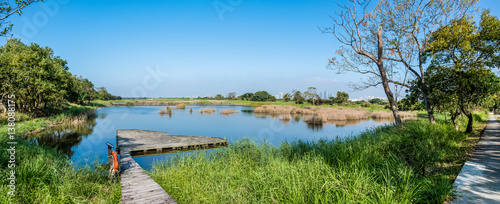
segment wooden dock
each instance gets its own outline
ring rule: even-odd
[[[186,150],[196,148],[207,148],[217,146],[227,146],[228,141],[220,138],[214,137],[182,136],[174,135],[170,135],[165,132],[138,130],[117,130],[117,139],[116,144],[120,154],[121,178],[122,204],[135,203],[176,203],[176,201],[160,186],[136,163],[131,154],[145,154],[152,153],[156,154],[178,149]]]

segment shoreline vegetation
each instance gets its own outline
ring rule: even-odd
[[[8,178],[10,170],[7,165],[10,159],[10,155],[8,151],[0,151],[0,175],[2,182],[0,189],[0,201],[8,203],[119,203],[121,198],[121,189],[119,181],[110,181],[107,177],[107,165],[100,164],[96,161],[83,166],[76,167],[68,160],[67,156],[57,151],[57,149],[30,143],[26,138],[30,135],[38,133],[52,127],[63,125],[78,125],[95,116],[95,112],[96,106],[83,106],[71,104],[63,107],[58,114],[52,116],[35,118],[26,114],[20,113],[16,113],[16,137],[14,141],[16,142],[15,169],[16,174],[15,196],[10,196],[6,193],[12,190],[7,186],[9,181]],[[7,137],[7,131],[6,118],[2,116],[0,119],[0,143],[5,144],[10,141]]]
[[[475,123],[475,131],[469,135],[455,130],[452,125],[440,116],[438,125],[432,125],[422,119],[405,122],[399,131],[393,124],[369,130],[359,136],[341,140],[321,140],[310,142],[284,142],[279,148],[266,144],[257,144],[248,140],[240,140],[223,149],[219,149],[209,155],[200,152],[194,156],[182,156],[156,164],[150,174],[162,187],[180,203],[233,201],[242,203],[263,202],[283,202],[292,203],[322,201],[326,202],[349,201],[353,199],[371,202],[441,202],[452,197],[453,181],[472,152],[482,130],[485,126],[483,113],[474,116],[475,120],[483,122]],[[110,181],[107,177],[106,165],[95,163],[80,167],[73,166],[67,157],[53,148],[31,144],[25,138],[29,135],[57,125],[77,125],[96,115],[94,109],[108,105],[100,101],[94,101],[90,106],[83,106],[72,104],[67,104],[59,114],[47,117],[35,118],[26,114],[16,114],[18,134],[16,156],[16,197],[7,196],[7,173],[3,173],[0,199],[13,203],[58,203],[62,202],[89,203],[119,203],[121,198],[121,189],[119,181]],[[374,118],[380,118],[391,113],[380,109],[376,111],[362,108],[341,108],[329,106],[275,106],[263,105],[254,109],[263,114],[273,115],[283,121],[290,120],[292,113],[288,110],[311,116],[324,112],[327,122],[329,119],[327,113],[334,114],[338,111],[358,111]],[[7,172],[8,152],[0,152],[1,172]],[[0,142],[7,143],[6,124],[0,127]],[[219,114],[232,114],[234,109],[224,109]],[[459,119],[460,126],[463,130],[466,123],[463,117]],[[202,112],[215,113],[211,108],[204,108]],[[0,121],[3,125],[6,119],[0,116]],[[379,112],[387,112],[381,116],[375,115]],[[426,163],[419,162],[424,155]],[[38,178],[34,184],[33,178]],[[344,116],[348,118],[357,116]]]
[[[358,136],[344,139],[328,140],[285,142],[279,147],[266,144],[260,144],[244,139],[230,144],[228,148],[219,149],[211,153],[200,152],[194,155],[181,155],[154,165],[150,174],[178,203],[219,203],[224,200],[236,203],[349,203],[353,201],[369,203],[442,203],[453,198],[453,182],[464,164],[470,156],[481,133],[486,126],[487,116],[484,112],[475,114],[476,121],[473,132],[469,134],[455,130],[452,124],[444,121],[438,116],[438,124],[431,124],[424,119],[408,121],[398,128],[394,125],[387,125],[366,131]],[[461,130],[465,128],[466,118],[462,116],[459,120]]]

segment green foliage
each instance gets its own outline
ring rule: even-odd
[[[254,95],[253,93],[246,93],[241,96],[241,100],[248,101],[250,101]]]
[[[0,47],[0,77],[2,84],[0,87],[0,95],[2,95],[2,103],[6,104],[7,95],[15,94],[16,109],[23,112],[30,112],[41,111],[42,109],[53,108],[61,105],[66,96],[68,85],[72,75],[67,71],[66,61],[53,56],[53,51],[49,48],[43,48],[36,44],[31,44],[30,46],[24,45],[19,39],[9,39],[3,47]]]
[[[271,96],[268,92],[264,91],[259,91],[257,92],[252,96],[251,101],[267,101]]]
[[[443,26],[436,32],[432,36],[429,42],[429,47],[426,51],[426,58],[431,58],[431,64],[426,72],[427,82],[430,88],[430,92],[429,97],[433,105],[442,110],[450,112],[453,120],[460,113],[464,114],[469,118],[469,122],[466,132],[472,131],[472,109],[476,106],[484,104],[489,97],[500,91],[500,80],[491,70],[492,67],[499,67],[500,63],[498,56],[500,52],[500,22],[497,18],[490,15],[488,11],[483,11],[481,18],[480,28],[478,28],[471,17],[466,17],[459,19],[452,20],[449,25]]]
[[[222,94],[217,94],[214,99],[217,100],[222,100],[223,98]]]
[[[361,105],[364,107],[370,107],[371,105],[371,103],[365,101],[365,103],[364,101]]]
[[[345,92],[338,91],[337,94],[337,96],[335,98],[335,102],[341,104],[347,103],[349,99],[349,94]]]
[[[290,102],[288,101],[292,100],[292,95],[288,93],[287,93],[283,95],[283,98],[284,102]]]
[[[398,101],[397,106],[398,104],[398,109],[404,111],[425,110],[425,106],[422,101],[418,101],[417,99],[410,96],[408,96]]]
[[[369,103],[373,104],[385,105],[388,103],[378,98],[374,98],[372,99],[371,99],[367,102],[371,102]]]
[[[296,104],[303,104],[304,100],[305,100],[300,91],[295,91],[297,92],[294,92],[293,96],[293,100],[294,100]]]
[[[15,196],[6,195],[9,190],[7,177],[9,176],[7,165],[10,156],[7,151],[0,152],[0,170],[1,174],[0,198],[3,202],[14,203],[119,203],[121,198],[119,181],[109,181],[107,177],[107,169],[106,165],[88,165],[77,170],[76,167],[72,166],[67,158],[61,155],[54,149],[50,149],[46,147],[30,144],[25,140],[19,138],[16,148],[16,189]],[[5,143],[7,142],[3,136],[0,142]]]
[[[276,101],[276,97],[271,95],[270,97],[269,95],[269,99],[266,101],[275,102]]]
[[[6,107],[8,95],[16,95],[14,100],[16,111],[35,113],[38,115],[50,115],[57,109],[67,102],[72,102],[81,104],[85,101],[89,101],[98,98],[103,100],[115,98],[102,87],[98,91],[94,90],[93,84],[89,80],[74,76],[68,71],[67,62],[54,55],[52,49],[47,47],[41,47],[37,44],[25,45],[18,39],[8,39],[6,44],[0,48],[0,79],[2,82],[0,89],[1,102]]]

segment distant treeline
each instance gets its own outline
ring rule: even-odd
[[[330,104],[347,104],[349,101],[349,94],[345,92],[338,91],[336,97],[329,97],[328,99],[324,99],[319,96],[315,87],[309,87],[308,90],[303,92],[295,90],[292,91],[292,94],[288,93],[284,94],[282,100],[285,102],[293,101],[297,104],[301,104],[308,103],[315,105]],[[270,94],[266,91],[258,91],[254,93],[246,93],[239,96],[234,92],[229,93],[225,98],[222,94],[218,94],[213,98],[208,98],[206,97],[198,99],[214,99],[219,100],[226,99],[233,100],[256,101],[266,101],[273,102],[277,100],[276,97]]]
[[[112,95],[103,87],[96,88],[91,81],[85,78],[71,74],[68,70],[67,62],[54,54],[53,50],[48,47],[42,47],[37,44],[26,45],[18,39],[9,39],[3,47],[0,47],[0,90],[2,109],[6,108],[8,96],[15,95],[14,99],[16,111],[23,112],[30,112],[39,115],[46,115],[60,108],[62,104],[67,102],[80,104],[84,104],[97,99],[101,100],[120,99],[120,97]]]

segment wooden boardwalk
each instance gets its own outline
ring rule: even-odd
[[[116,144],[120,154],[121,178],[122,204],[135,203],[176,203],[176,201],[143,170],[135,161],[132,157],[131,153],[141,154],[156,153],[160,153],[181,148],[186,150],[192,148],[218,146],[220,145],[227,146],[228,141],[220,138],[214,137],[181,136],[173,135],[169,135],[165,132],[150,131],[144,130],[117,130],[117,139]]]

